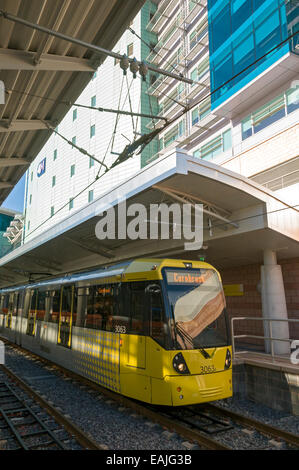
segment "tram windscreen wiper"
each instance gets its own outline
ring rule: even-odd
[[[191,344],[193,349],[198,349],[205,359],[211,358],[208,352],[202,347],[199,345],[195,348],[193,339],[181,326],[177,321],[175,324],[177,332],[179,333],[181,337],[183,336]]]

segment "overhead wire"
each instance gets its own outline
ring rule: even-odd
[[[102,177],[107,172],[119,164],[131,157],[133,152],[140,146],[143,148],[151,142],[155,136],[156,136],[166,128],[196,106],[211,96],[244,72],[280,47],[287,42],[293,37],[299,34],[299,30],[290,35],[259,58],[254,61],[239,72],[223,83],[200,100],[190,105],[186,106],[186,109],[182,111],[180,115],[176,116],[171,120],[167,122],[164,126],[160,127],[136,140],[132,145],[127,145],[124,150],[111,166],[106,168],[106,172],[101,175]],[[71,199],[74,199],[80,195],[100,178],[99,173],[98,173],[94,181],[87,186]],[[67,203],[57,210],[53,215],[57,214],[61,210],[69,204]],[[34,231],[38,229],[52,217],[50,217],[38,226]],[[40,98],[62,103],[62,101],[41,97]],[[31,95],[31,94],[19,91],[11,90],[22,94]],[[72,142],[65,138],[68,143],[73,146]],[[102,161],[97,160],[101,165]],[[75,104],[68,103],[69,106],[70,104],[75,106]],[[33,230],[29,233],[32,234]],[[133,151],[127,151],[131,149]]]

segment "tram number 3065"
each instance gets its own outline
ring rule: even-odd
[[[216,372],[216,369],[214,365],[210,365],[212,366],[202,366],[200,367],[201,371],[201,374],[207,374]]]

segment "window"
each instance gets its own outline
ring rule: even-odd
[[[92,107],[96,107],[96,96],[92,96],[91,99],[91,105]]]
[[[32,194],[30,194],[29,201],[30,206],[32,202]]]
[[[94,159],[90,157],[89,160],[89,168],[93,167],[95,163]]]
[[[76,136],[72,137],[72,144],[75,145],[76,145]]]
[[[36,319],[42,321],[45,319],[45,314],[46,306],[45,308],[46,302],[46,296],[47,292],[45,291],[38,291],[37,298],[37,302]]]
[[[51,215],[49,216],[53,217],[54,215],[54,206],[51,206],[51,210],[50,213]]]
[[[95,125],[92,125],[90,128],[90,137],[91,139],[94,135],[95,137]]]
[[[52,176],[52,186],[53,188],[56,184],[56,176],[54,176],[56,175]]]
[[[49,317],[48,321],[54,323],[58,323],[60,311],[60,289],[57,289],[57,290],[49,292],[50,300]]]
[[[94,191],[92,190],[91,189],[88,193],[88,201],[89,203],[93,201],[94,197]]]
[[[295,87],[297,88],[293,88],[287,91],[286,94],[286,98],[287,112],[288,114],[295,110],[299,108],[299,86]]]
[[[70,198],[69,201],[69,210],[73,209],[74,205],[74,201],[73,198]]]
[[[220,135],[201,147],[200,152],[200,156],[205,159],[208,160],[212,159],[222,152],[222,148],[221,135]]]
[[[133,43],[132,43],[128,45],[127,48],[127,56],[129,57],[133,55],[134,48],[133,47]]]
[[[284,93],[278,96],[248,116],[241,122],[242,136],[242,140],[244,140],[274,123],[288,114],[299,108],[299,86],[288,90]]]
[[[73,164],[72,166],[71,164],[70,171],[70,177],[73,177],[75,174],[75,164]]]
[[[259,15],[257,20],[255,23],[255,31],[256,53],[256,58],[262,57],[265,54],[274,46],[272,45],[278,44],[281,40],[281,29],[280,24],[279,11],[275,10],[273,13],[269,14],[265,20],[263,21],[265,14]],[[269,13],[268,8],[266,11],[267,15]]]
[[[150,86],[151,86],[155,83],[157,78],[156,75],[152,74],[150,74]]]
[[[193,155],[196,158],[202,158],[208,160],[210,160],[214,158],[218,155],[229,150],[232,146],[231,128],[211,140],[205,144],[199,149],[194,152]]]
[[[37,311],[37,304],[38,292],[36,289],[31,291],[29,308],[28,313],[28,317],[26,334],[33,336],[34,336],[35,332],[35,318]]]
[[[230,8],[230,3],[228,2],[218,14],[218,10],[216,17],[212,18],[211,24],[212,32],[212,51],[214,51],[220,47],[229,37],[231,34]]]
[[[247,19],[248,17],[252,12],[251,3],[253,2],[250,0],[232,0],[231,5],[231,15],[232,33],[236,31]]]
[[[164,146],[166,147],[168,146],[184,134],[185,130],[184,131],[185,126],[184,125],[184,121],[180,121],[180,123],[174,127],[168,132],[165,134],[164,139]]]
[[[113,318],[118,312],[116,299],[118,298],[119,285],[104,284],[106,285],[102,285],[94,286],[87,288],[87,313],[85,323],[85,327],[94,329],[98,329],[106,331],[114,331],[113,322]]]
[[[53,160],[56,160],[57,158],[57,149],[55,149],[53,155]]]
[[[194,126],[199,120],[199,111],[197,107],[196,109],[192,111],[192,126]]]
[[[97,72],[94,72],[93,77],[92,75],[92,80],[94,80],[97,76]]]
[[[31,181],[33,181],[33,172],[31,172]]]
[[[30,229],[30,222],[29,220],[27,226],[29,232]]]
[[[63,286],[61,293],[61,309],[60,314],[58,343],[66,347],[70,347],[71,333],[71,325],[76,323],[77,311],[77,290],[72,286]]]
[[[189,47],[191,51],[197,44],[208,32],[208,24],[207,19],[204,19],[196,28],[190,35],[189,42]]]
[[[222,136],[223,152],[225,152],[232,148],[232,142],[231,129],[229,129],[223,133]]]
[[[73,120],[74,122],[77,118],[77,109],[74,109],[73,112]]]

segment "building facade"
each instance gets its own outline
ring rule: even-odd
[[[162,115],[169,118],[182,114],[180,118],[160,135],[158,154],[152,156],[149,162],[160,157],[174,147],[180,147],[196,158],[210,161],[245,176],[275,192],[276,196],[299,208],[299,156],[298,152],[299,122],[299,70],[298,21],[299,9],[298,2],[275,0],[210,0],[206,1],[178,0],[160,0],[156,13],[146,27],[156,34],[158,41],[155,51],[147,58],[161,67],[176,71],[197,82],[192,85],[184,84],[160,75],[149,91],[158,99]],[[272,316],[275,308],[269,310],[265,300],[269,293],[265,292],[266,286],[274,282],[283,301],[275,315],[279,317],[299,318],[299,258],[284,259],[282,268],[277,262],[280,253],[270,250],[271,240],[261,255],[263,266],[241,264],[239,268],[225,269],[221,271],[225,284],[242,286],[242,295],[227,296],[229,312],[233,316]],[[244,328],[260,335],[262,328],[261,322],[248,321]],[[291,330],[294,337],[298,337],[298,330],[293,323]],[[183,115],[182,110],[189,105],[192,109]],[[288,337],[288,330],[279,332],[284,337]],[[275,270],[277,278],[271,277]]]
[[[140,157],[128,160],[103,176],[106,166],[110,167],[128,143],[133,141],[146,131],[149,118],[106,113],[74,105],[55,130],[73,144],[85,150],[99,161],[104,162],[103,166],[71,145],[57,134],[53,133],[28,170],[26,180],[25,222],[23,237],[24,243],[56,224],[109,190],[113,186],[118,185],[140,169]],[[104,63],[95,73],[89,84],[78,99],[76,104],[95,108],[99,107],[116,110],[133,111],[143,114],[158,114],[157,100],[146,93],[153,76],[150,72],[144,82],[139,75],[134,79],[130,71],[124,76],[118,60],[108,57]],[[133,32],[128,29],[114,48],[115,52],[129,56],[145,59],[150,51],[150,45],[155,41],[155,35],[147,31],[145,27],[156,8],[156,4],[148,1],[130,26]],[[157,140],[144,149],[141,158],[145,160],[158,151]]]
[[[57,135],[53,134],[28,171],[24,242],[69,216],[72,212],[89,203],[172,149],[179,147],[200,160],[207,160],[247,177],[289,202],[290,206],[299,206],[299,162],[298,147],[299,125],[299,78],[298,13],[298,3],[292,0],[229,0],[156,0],[147,2],[131,26],[135,34],[128,30],[116,46],[115,51],[146,60],[164,69],[181,74],[193,80],[193,86],[163,75],[148,74],[147,81],[133,80],[130,74],[123,78],[118,62],[108,58],[80,97],[78,103],[144,113],[158,114],[168,119],[179,117],[169,126],[138,156],[113,169],[102,178],[95,181],[100,165],[71,147]],[[280,254],[271,250],[271,242],[261,254],[262,266],[241,263],[242,267],[222,271],[224,283],[242,286],[242,295],[228,295],[228,305],[231,315],[268,315],[261,279],[269,284],[275,271],[275,284],[283,299],[278,315],[299,318],[299,258],[283,259],[283,270],[278,263]],[[58,127],[58,131],[75,144],[85,149],[109,166],[126,145],[140,135],[151,131],[164,122],[128,116],[120,117],[116,127],[116,116],[74,106]],[[188,112],[182,113],[186,106],[191,107]],[[256,332],[260,332],[261,326],[256,326]]]

